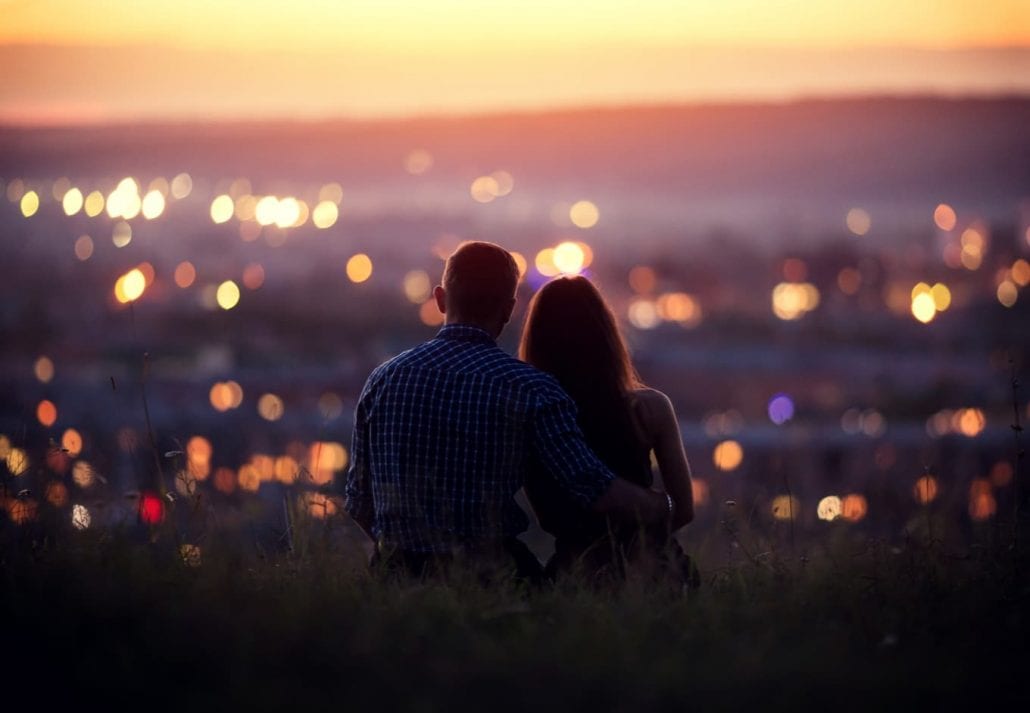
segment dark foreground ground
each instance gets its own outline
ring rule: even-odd
[[[352,553],[298,537],[293,554],[267,557],[209,547],[198,567],[182,563],[167,532],[152,542],[138,532],[85,532],[54,540],[9,539],[0,553],[1,665],[9,700],[53,710],[96,703],[119,710],[488,710],[492,711],[756,709],[935,710],[980,709],[989,704],[1025,705],[1030,699],[1026,676],[1030,656],[1030,561],[1001,526],[978,532],[980,541],[958,552],[930,542],[897,547],[871,541],[841,540],[806,559],[759,551],[723,567],[702,563],[704,584],[691,593],[659,583],[634,580],[616,589],[590,589],[572,580],[532,593],[503,583],[487,587],[471,582],[400,584],[371,579]]]

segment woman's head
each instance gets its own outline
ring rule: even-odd
[[[558,278],[544,285],[534,296],[529,306],[520,346],[520,358],[554,375],[577,402],[593,390],[612,386],[622,393],[639,385],[639,380],[630,360],[627,349],[612,312],[595,286],[587,278],[577,276]]]

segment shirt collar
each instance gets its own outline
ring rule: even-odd
[[[477,326],[466,324],[457,323],[446,325],[441,328],[437,334],[437,338],[492,345],[496,345],[494,338],[485,330]]]

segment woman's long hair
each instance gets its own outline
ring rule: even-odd
[[[538,368],[553,375],[577,405],[579,421],[589,444],[608,466],[624,477],[633,477],[627,470],[639,470],[639,447],[626,394],[641,385],[613,313],[595,286],[587,278],[575,276],[558,278],[544,285],[535,295],[530,303],[519,349],[520,358]]]

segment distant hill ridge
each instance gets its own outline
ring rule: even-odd
[[[471,116],[404,119],[143,124],[48,128],[0,127],[0,177],[26,176],[155,174],[183,170],[214,178],[237,176],[376,183],[410,179],[403,172],[403,158],[415,147],[430,150],[435,164],[425,180],[470,180],[480,173],[503,168],[527,185],[576,185],[602,193],[647,191],[669,196],[686,191],[693,197],[758,194],[805,200],[850,196],[871,201],[953,199],[1003,208],[1030,196],[1030,97],[964,99],[875,97],[768,103],[742,103],[595,108]]]

